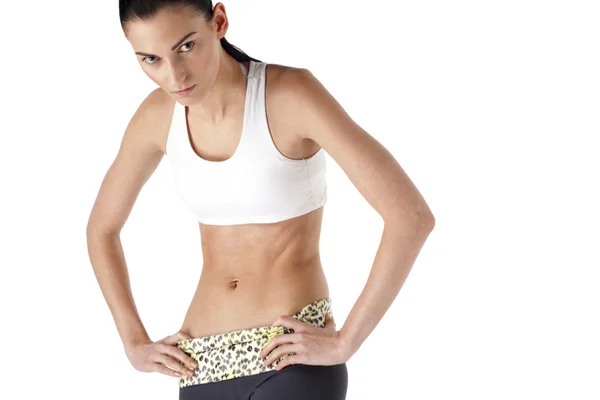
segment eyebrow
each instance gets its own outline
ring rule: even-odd
[[[187,34],[179,40],[176,44],[172,46],[171,50],[173,51],[189,37],[194,34],[198,32],[194,31]],[[141,52],[137,52],[134,54],[150,57],[156,57],[158,56]]]

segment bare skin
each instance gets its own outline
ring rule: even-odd
[[[198,156],[213,161],[224,161],[232,155],[240,139],[245,101],[246,79],[239,63],[225,52],[218,40],[225,35],[228,25],[224,7],[220,2],[215,8],[215,16],[210,23],[184,10],[162,10],[150,21],[137,21],[128,25],[127,36],[135,51],[156,55],[145,60],[143,55],[137,56],[143,70],[159,87],[145,99],[128,125],[119,154],[104,181],[91,216],[88,230],[114,234],[120,232],[139,192],[166,153],[166,143],[176,100],[187,107],[190,144]],[[203,260],[201,277],[180,331],[194,337],[271,324],[281,314],[291,315],[312,301],[330,296],[319,255],[319,242],[323,207],[304,215],[278,223],[225,226],[212,226],[199,223]],[[281,76],[295,72],[294,68],[269,63],[266,72],[266,109],[270,132],[278,149],[288,158],[301,159],[312,155],[321,148],[314,141],[300,139],[289,127],[290,109],[282,99]],[[172,92],[196,84],[192,95],[182,97]],[[193,31],[198,33],[187,38],[174,52],[170,47],[186,34]],[[123,339],[128,342],[136,342],[136,337]],[[247,71],[250,63],[244,62]]]
[[[330,296],[320,261],[319,242],[323,207],[308,214],[277,223],[265,224],[249,224],[226,226],[199,225],[203,258],[203,268],[197,289],[180,330],[196,337],[253,327],[269,325],[281,314],[291,315],[312,301]],[[287,130],[285,122],[290,112],[275,101],[277,92],[282,89],[277,86],[278,75],[285,72],[286,68],[270,64],[267,68],[266,103],[267,117],[271,134],[276,145],[283,154],[291,158],[307,158],[318,150],[318,146],[304,144]],[[199,116],[188,115],[189,132],[194,149],[200,157],[213,161],[222,161],[231,157],[239,141],[243,114],[243,103],[237,114],[229,119],[224,119],[218,129],[223,137],[233,138],[226,143],[210,143],[206,140],[196,139],[196,132],[207,132],[211,130],[211,122]],[[166,136],[160,142],[164,150]]]
[[[281,314],[291,315],[312,301],[330,296],[319,254],[319,242],[323,211],[323,207],[307,214],[278,223],[223,226],[199,224],[203,260],[202,271],[198,286],[180,330],[194,337],[209,335],[247,328],[269,325]],[[232,111],[216,124],[204,115],[188,111],[188,136],[193,149],[199,157],[212,161],[225,161],[232,156],[239,142],[242,124],[245,98],[242,96],[229,105]],[[290,117],[290,112],[278,99],[277,92],[283,89],[277,85],[279,76],[284,73],[292,73],[293,68],[269,64],[266,71],[266,110],[270,133],[278,149],[287,157],[297,159],[310,157],[320,148],[314,143],[304,143],[287,129],[286,122]],[[168,118],[160,124],[169,127],[175,101],[165,93],[156,92],[157,96],[169,112],[161,113]],[[161,152],[166,153],[167,130],[163,129],[154,137]],[[230,63],[242,73],[238,63],[225,54],[221,61]]]
[[[203,260],[202,271],[198,285],[180,330],[193,337],[197,337],[247,328],[269,325],[281,314],[291,315],[312,301],[330,296],[319,255],[319,242],[323,208],[301,216],[277,223],[222,226],[199,224]],[[219,44],[217,48],[219,64],[216,82],[230,80],[223,90],[215,87],[181,98],[169,93],[168,83],[163,83],[161,90],[153,94],[165,110],[159,114],[167,118],[160,121],[160,126],[170,126],[175,100],[189,107],[187,115],[190,144],[199,157],[212,161],[225,161],[232,156],[240,140],[244,109],[246,81],[239,63],[225,52]],[[278,149],[287,157],[296,159],[307,158],[320,149],[313,140],[304,141],[293,133],[286,122],[291,117],[289,109],[279,99],[278,93],[285,89],[278,85],[282,74],[293,73],[293,68],[273,64],[269,64],[266,71],[266,110],[270,133]],[[166,11],[157,16],[156,22],[169,26],[181,26],[180,18],[186,21],[198,21]],[[150,139],[166,154],[167,129],[159,129]],[[208,36],[212,33],[207,29],[199,33]],[[196,83],[192,80],[176,89]],[[132,41],[138,39],[131,28]],[[198,83],[194,91],[205,84]],[[250,62],[244,62],[247,71]],[[188,31],[200,29],[192,27]],[[226,34],[224,29],[219,34]],[[222,104],[219,96],[223,96]]]
[[[104,178],[88,223],[88,247],[95,273],[117,325],[129,358],[137,369],[178,375],[164,366],[185,373],[179,361],[191,368],[191,360],[175,346],[178,340],[273,324],[280,316],[291,315],[314,300],[329,297],[329,290],[320,260],[319,245],[323,207],[298,217],[276,223],[216,226],[199,223],[203,261],[201,277],[179,332],[153,344],[141,322],[132,296],[119,235],[142,188],[166,154],[166,144],[176,101],[187,107],[188,137],[197,156],[212,161],[224,161],[232,156],[240,140],[247,82],[239,63],[224,51],[219,41],[227,32],[228,22],[224,6],[219,2],[214,8],[215,16],[208,22],[184,9],[162,10],[150,20],[129,22],[126,34],[144,71],[159,87],[146,97],[127,126],[117,157]],[[315,365],[334,365],[350,358],[381,318],[398,292],[433,225],[432,214],[419,192],[389,152],[354,122],[308,70],[269,63],[266,72],[266,115],[273,142],[282,154],[293,159],[305,159],[316,153],[322,146],[341,167],[358,189],[384,220],[385,227],[380,248],[366,286],[340,331],[285,335],[287,340],[311,344],[298,351],[296,362]],[[186,97],[174,92],[196,85]],[[192,31],[197,33],[179,41]]]

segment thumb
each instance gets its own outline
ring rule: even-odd
[[[336,326],[334,318],[332,313],[328,313],[327,312],[325,321],[326,323],[326,327],[332,326],[334,327]]]
[[[163,343],[171,345],[177,345],[178,342],[183,340],[192,339],[192,336],[184,332],[180,331],[179,331],[174,334],[167,337],[162,340]]]
[[[190,335],[182,331],[179,331],[175,334],[179,341],[180,340],[186,340],[194,338]]]

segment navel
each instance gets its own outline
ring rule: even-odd
[[[239,280],[235,279],[228,282],[229,289],[235,289],[239,286],[238,285]]]

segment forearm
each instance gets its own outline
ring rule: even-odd
[[[133,298],[127,267],[119,234],[93,233],[88,232],[87,239],[89,256],[97,280],[112,315],[125,348],[137,342],[150,339],[143,325]]]
[[[405,281],[432,228],[432,222],[416,223],[387,223],[384,228],[380,245],[376,254],[373,265],[365,286],[339,332],[342,341],[347,351],[348,360],[358,350],[364,341],[372,332],[389,308],[399,292]]]

